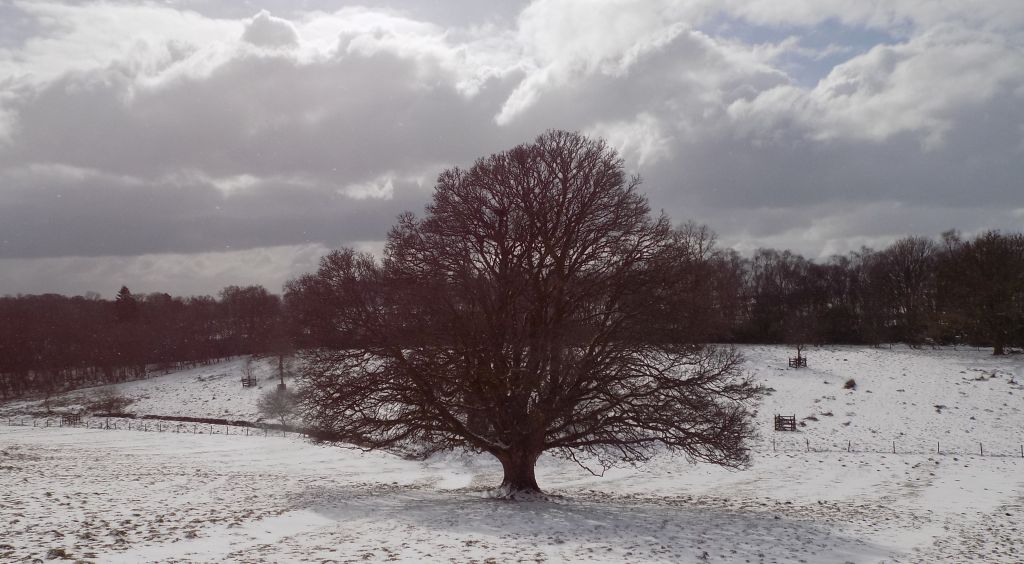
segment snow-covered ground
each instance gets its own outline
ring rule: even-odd
[[[123,411],[139,415],[157,415],[214,418],[233,420],[256,421],[259,417],[256,403],[261,394],[274,387],[278,381],[275,359],[258,359],[250,361],[246,356],[235,359],[144,379],[125,382],[114,385],[85,388],[57,395],[49,399],[51,410],[60,413],[84,410],[108,390],[133,401]],[[0,403],[0,418],[28,414],[45,415],[46,408],[41,398]],[[248,361],[257,380],[257,387],[241,387],[242,370]],[[286,383],[291,383],[293,379],[286,377]]]
[[[774,437],[778,448],[805,450],[808,440],[811,448],[890,451],[894,440],[898,452],[935,453],[937,443],[942,452],[978,453],[982,443],[986,452],[1020,456],[1020,446],[1024,439],[1024,355],[993,357],[990,350],[963,349],[913,350],[903,346],[880,349],[853,347],[819,347],[806,352],[809,368],[796,370],[788,368],[787,358],[796,354],[786,347],[761,346],[744,348],[748,370],[773,391],[762,404],[760,422],[764,431],[760,448],[769,451]],[[792,415],[805,424],[796,435],[771,432],[774,414]],[[855,391],[842,388],[849,378],[856,381]]]
[[[788,370],[784,347],[745,347],[750,373],[776,391],[766,398],[757,417],[762,430],[749,471],[730,471],[663,454],[640,468],[619,468],[595,478],[571,463],[544,457],[537,468],[540,485],[557,497],[549,501],[507,503],[483,498],[484,491],[500,482],[500,467],[486,456],[450,455],[420,464],[385,454],[313,445],[291,438],[0,426],[0,562],[65,557],[100,562],[194,561],[205,562],[378,561],[832,562],[1024,562],[1024,463],[1018,448],[1024,440],[1023,357],[994,358],[986,351],[921,350],[838,347],[811,349],[808,370]],[[136,413],[254,419],[256,390],[240,388],[240,360],[118,386],[121,394],[137,399],[128,410]],[[805,423],[796,434],[772,432],[772,414],[792,414]],[[5,413],[33,411],[40,406],[23,402],[3,407]],[[978,442],[999,456],[977,456]],[[849,377],[857,380],[857,390],[842,389]]]

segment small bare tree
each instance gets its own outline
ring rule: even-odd
[[[527,144],[479,161],[471,168],[443,171],[424,219],[405,213],[389,235],[383,263],[352,250],[335,251],[322,260],[319,272],[290,283],[289,292],[312,291],[336,336],[322,340],[347,344],[342,348],[313,350],[304,360],[302,405],[308,422],[321,437],[418,456],[457,447],[489,452],[501,462],[505,474],[498,495],[510,497],[539,492],[533,466],[545,450],[604,469],[616,461],[643,462],[661,447],[682,451],[691,458],[735,467],[747,463],[746,440],[753,434],[749,404],[761,390],[741,374],[741,358],[734,350],[694,344],[695,331],[677,328],[672,299],[689,291],[672,257],[682,256],[679,245],[694,238],[674,237],[667,218],[651,218],[647,200],[636,192],[640,180],[625,176],[621,159],[604,142],[554,130]]]
[[[257,403],[257,409],[262,416],[269,419],[278,419],[282,425],[287,426],[289,421],[296,411],[298,403],[298,397],[295,392],[283,387],[276,387],[264,393],[259,399]]]

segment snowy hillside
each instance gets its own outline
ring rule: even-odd
[[[979,442],[992,452],[1017,453],[1024,436],[1024,356],[993,357],[989,350],[914,350],[901,346],[892,349],[863,347],[821,347],[808,350],[809,368],[796,370],[788,368],[787,360],[794,350],[780,346],[740,346],[747,360],[745,369],[772,392],[764,400],[757,419],[763,434],[756,450],[771,451],[773,438],[779,450],[805,450],[809,441],[811,449],[887,451],[895,440],[898,451],[926,453],[936,451],[936,441],[944,452],[978,452]],[[50,399],[51,408],[58,413],[83,408],[108,389],[132,401],[124,411],[138,415],[202,417],[254,421],[260,418],[255,403],[264,390],[276,386],[276,365],[272,359],[251,361],[259,387],[244,389],[239,381],[245,357],[138,381],[73,391]],[[0,416],[46,413],[42,400],[0,403]],[[796,434],[773,433],[773,415],[795,415],[801,424]],[[845,381],[855,379],[856,390],[843,389]]]
[[[278,382],[276,360],[260,359],[251,361],[252,371],[258,382],[256,387],[242,388],[241,381],[243,368],[249,360],[246,356],[222,362],[140,380],[77,390],[52,397],[49,401],[52,410],[60,413],[83,410],[106,392],[112,392],[132,401],[123,411],[131,414],[215,418],[233,420],[256,421],[259,417],[256,405],[259,396]],[[46,411],[43,400],[37,399],[0,404],[0,417],[24,414],[44,415]],[[286,384],[292,383],[292,378],[286,378]]]
[[[469,561],[724,562],[1024,562],[1024,461],[1017,450],[1024,440],[1023,357],[994,358],[986,351],[921,350],[832,347],[809,350],[809,369],[787,369],[785,347],[744,347],[750,373],[772,389],[757,415],[761,434],[750,470],[731,471],[665,454],[638,468],[617,468],[597,478],[572,463],[545,456],[538,464],[538,481],[555,499],[510,504],[483,499],[484,492],[501,481],[500,465],[487,456],[450,454],[423,463],[402,460],[390,455],[308,444],[297,438],[0,426],[0,523],[0,562],[64,557],[95,562],[238,562]],[[128,410],[138,413],[253,419],[258,389],[240,387],[241,359],[118,386],[118,392],[135,400]],[[805,424],[794,433],[772,431],[773,414],[792,414]],[[86,402],[92,389],[50,399],[68,406]],[[37,411],[38,401],[3,405],[4,413]],[[264,390],[274,385],[270,364],[257,367]],[[850,377],[858,382],[855,390],[842,389]],[[987,456],[976,455],[977,442],[984,442]]]
[[[765,434],[759,449],[770,450],[772,437],[780,447],[805,449],[807,439],[812,448],[871,450],[886,451],[894,440],[899,452],[935,452],[937,441],[943,452],[978,452],[980,442],[994,453],[1019,454],[1019,446],[1024,440],[1024,356],[993,357],[990,350],[914,350],[901,346],[893,348],[831,347],[811,348],[806,354],[809,368],[796,370],[788,368],[787,359],[795,353],[790,348],[761,346],[744,348],[748,368],[764,385],[776,390],[764,400],[759,421]],[[774,414],[793,415],[803,424],[796,435],[771,432]],[[848,379],[855,379],[856,389],[848,390],[843,387]]]

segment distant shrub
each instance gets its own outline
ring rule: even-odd
[[[848,389],[855,390],[857,386],[856,381],[852,378],[846,381],[844,385],[844,389]]]
[[[69,559],[70,555],[66,551],[64,548],[52,548],[54,549],[49,549],[46,555],[46,559],[50,560],[59,558],[62,559]]]
[[[295,413],[298,403],[298,397],[296,393],[286,388],[278,387],[263,394],[259,399],[257,403],[257,407],[261,415],[267,418],[280,420],[282,426],[287,426],[289,418]]]
[[[93,392],[87,407],[88,411],[95,413],[121,413],[129,405],[134,401],[124,396],[114,387],[103,387]]]

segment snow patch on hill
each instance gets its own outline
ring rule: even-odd
[[[256,422],[260,417],[256,406],[259,397],[268,389],[274,388],[279,382],[276,359],[253,359],[240,357],[234,359],[151,377],[146,379],[80,389],[56,395],[48,400],[51,409],[59,413],[86,411],[90,405],[106,393],[114,393],[132,401],[123,411],[137,415],[157,415],[228,419]],[[0,404],[0,416],[12,416],[24,414],[44,415],[47,411],[47,400],[34,398]],[[243,387],[241,383],[243,368],[249,364],[257,381],[257,387]],[[294,378],[285,376],[286,385],[295,386]]]
[[[761,435],[754,448],[763,451],[782,450],[866,450],[890,453],[894,440],[898,452],[930,453],[937,452],[978,453],[982,444],[990,454],[1018,454],[1024,436],[1024,355],[993,357],[990,349],[913,349],[903,346],[880,348],[845,346],[813,347],[804,354],[809,357],[808,369],[789,369],[787,360],[795,351],[784,346],[742,346],[746,371],[771,391],[759,408],[757,420]],[[275,359],[254,360],[251,364],[259,387],[242,388],[241,375],[248,358],[236,359],[137,381],[72,391],[49,399],[52,410],[62,412],[84,409],[94,398],[108,390],[132,400],[125,411],[133,414],[216,418],[253,421],[260,419],[256,403],[260,395],[278,382]],[[0,403],[0,416],[46,413],[43,399]],[[797,433],[774,433],[773,415],[795,415],[800,425]],[[845,381],[855,379],[856,390],[843,389]],[[294,388],[298,384],[288,377],[285,383]]]
[[[773,437],[778,448],[805,450],[808,440],[812,449],[888,451],[895,440],[898,452],[936,453],[937,446],[944,452],[978,453],[980,442],[989,454],[1018,454],[1024,433],[1024,355],[993,357],[990,349],[931,349],[848,347],[821,347],[808,350],[808,369],[788,369],[787,358],[794,350],[776,346],[744,347],[747,369],[764,385],[775,390],[763,402],[759,424],[763,431],[758,450],[771,450]],[[802,424],[795,434],[772,432],[773,415],[795,415]],[[842,388],[848,379],[855,379],[857,389]]]

